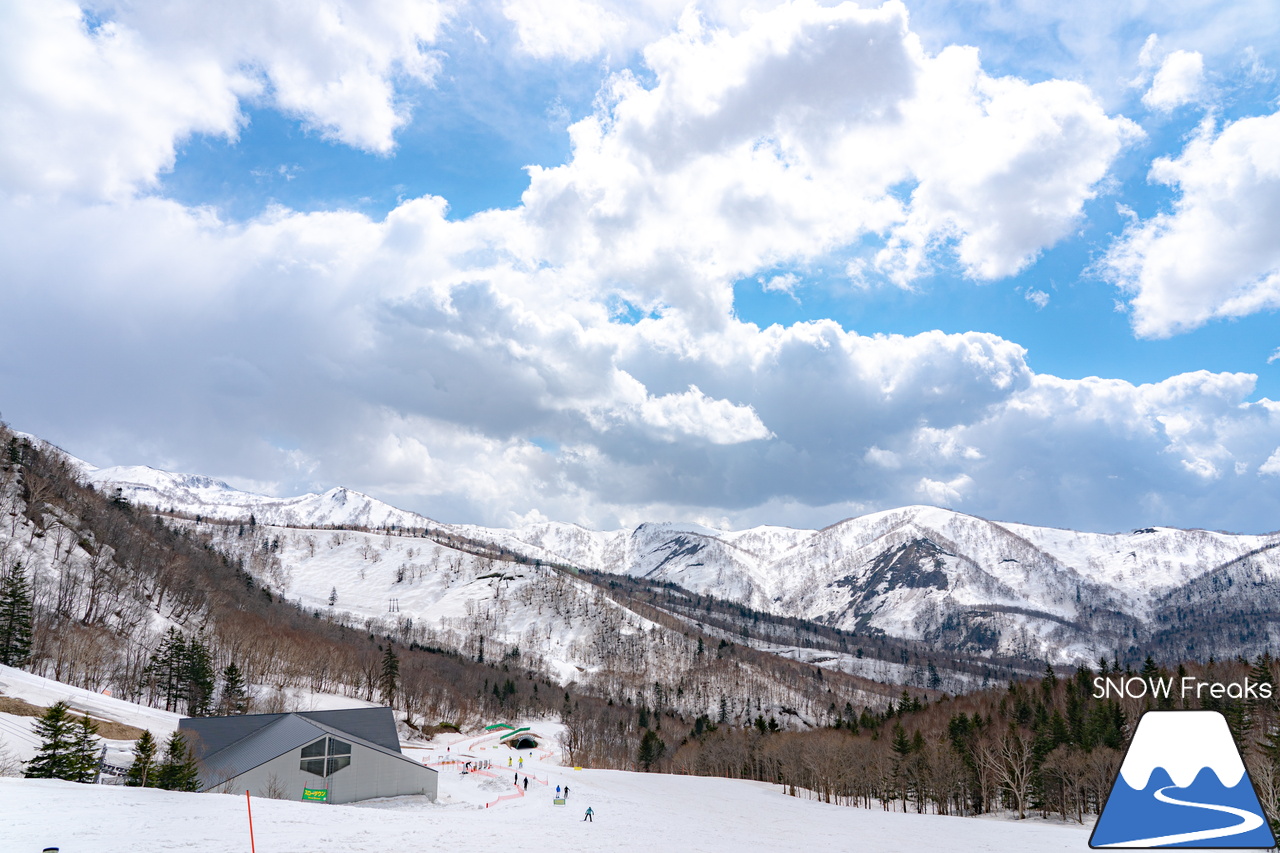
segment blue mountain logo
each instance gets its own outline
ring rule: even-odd
[[[1271,848],[1277,844],[1224,717],[1216,711],[1148,711],[1143,715],[1090,840],[1091,848]]]

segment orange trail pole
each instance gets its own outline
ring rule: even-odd
[[[250,796],[250,792],[246,789],[246,805],[248,813],[248,817],[251,847],[251,853],[256,853],[256,848],[254,842]]]

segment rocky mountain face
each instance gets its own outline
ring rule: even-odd
[[[1280,638],[1280,534],[1244,535],[1153,527],[1128,533],[1100,534],[996,522],[934,507],[915,506],[848,519],[818,531],[771,528],[725,532],[690,525],[646,524],[629,531],[595,533],[567,525],[544,524],[504,532],[470,527],[470,536],[487,536],[512,548],[531,548],[540,557],[604,571],[670,582],[695,592],[728,598],[753,608],[859,632],[878,632],[958,652],[1092,662],[1102,655],[1126,657],[1149,646],[1195,657],[1264,649]],[[1229,642],[1198,626],[1236,625]]]

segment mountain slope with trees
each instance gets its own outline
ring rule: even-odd
[[[630,530],[592,531],[573,524],[546,521],[511,530],[439,523],[344,489],[283,500],[242,492],[211,479],[140,468],[97,469],[79,462],[103,491],[183,517],[318,529],[329,527],[391,532],[420,531],[449,546],[500,559],[519,556],[528,564],[568,567],[665,583],[762,612],[856,632],[920,642],[947,653],[1074,663],[1094,660],[1102,654],[1141,660],[1149,650],[1206,660],[1209,654],[1258,654],[1280,638],[1280,534],[1248,535],[1154,527],[1109,535],[991,521],[935,507],[907,507],[844,520],[818,531],[766,526],[725,532],[697,524],[647,523]],[[1179,633],[1198,636],[1177,648]],[[1231,625],[1225,635],[1203,626]]]

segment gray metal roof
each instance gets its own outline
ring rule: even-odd
[[[212,787],[327,734],[356,743],[417,766],[422,766],[401,753],[391,708],[383,707],[333,711],[198,718],[186,718],[180,721],[180,729],[187,735],[201,768],[202,788]]]
[[[376,707],[322,711],[300,712],[301,716],[318,723],[330,726],[336,729],[398,753],[400,752],[400,743],[392,709],[388,707]]]
[[[290,714],[281,716],[252,734],[215,753],[209,753],[200,761],[202,788],[210,787],[235,777],[257,766],[327,734],[326,730],[300,716]]]
[[[179,724],[199,760],[214,754],[291,714],[257,714],[250,715],[186,718]],[[375,707],[324,711],[290,712],[294,715],[315,721],[395,752],[401,752],[392,709],[388,707]]]

